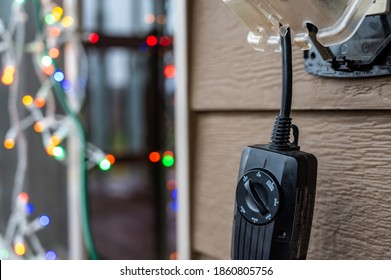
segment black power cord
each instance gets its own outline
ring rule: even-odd
[[[280,112],[275,121],[272,132],[271,141],[267,146],[272,149],[279,150],[296,150],[300,148],[297,146],[298,138],[298,128],[294,125],[292,125],[292,119],[290,118],[292,99],[292,83],[293,78],[292,61],[292,50],[290,29],[288,26],[285,30],[281,30],[285,33],[281,35],[282,68],[282,95]],[[291,128],[293,131],[294,141],[290,143],[290,138]]]

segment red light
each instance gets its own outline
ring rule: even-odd
[[[160,44],[161,46],[166,47],[170,45],[171,44],[171,40],[170,38],[166,36],[162,36],[160,39]]]
[[[88,39],[90,43],[95,44],[99,41],[100,37],[97,33],[91,33],[90,35],[89,33]]]
[[[152,36],[148,36],[146,39],[146,41],[147,45],[153,47],[151,46],[156,46],[158,42],[158,40],[156,36],[150,35]]]
[[[166,78],[174,78],[176,74],[176,69],[174,65],[167,65],[164,70],[164,74]]]
[[[150,161],[155,163],[159,161],[161,157],[160,158],[160,153],[158,152],[151,152],[149,156]]]

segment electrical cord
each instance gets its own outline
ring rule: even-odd
[[[298,128],[294,125],[292,125],[292,119],[290,118],[292,98],[293,71],[292,68],[292,50],[290,28],[288,27],[280,27],[281,34],[282,69],[282,93],[280,113],[276,118],[272,131],[271,142],[267,146],[272,149],[279,150],[297,150],[298,148],[297,144],[298,136]],[[294,143],[290,142],[290,137],[291,129],[293,129],[294,139]]]

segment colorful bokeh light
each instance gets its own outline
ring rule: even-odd
[[[34,103],[37,108],[41,108],[45,106],[46,102],[45,98],[41,97],[36,97],[34,101]]]
[[[45,215],[41,215],[39,218],[39,222],[41,226],[45,226],[44,227],[49,225],[50,224],[50,220],[49,216]]]
[[[176,74],[176,67],[173,65],[166,65],[164,69],[164,74],[166,78],[174,78]]]
[[[55,260],[57,259],[57,255],[55,251],[51,250],[47,251],[47,252],[45,256],[47,260]]]
[[[19,256],[23,256],[25,254],[26,250],[26,248],[24,244],[20,242],[19,242],[14,245],[14,249],[15,253]]]
[[[7,65],[4,69],[1,79],[3,84],[6,85],[11,85],[13,82],[14,81],[15,67],[11,65]]]
[[[18,200],[23,203],[27,203],[29,199],[29,197],[27,193],[23,192],[21,192],[18,196]]]
[[[151,35],[147,37],[146,40],[146,44],[151,47],[156,46],[158,43],[158,38],[156,36],[152,35]]]
[[[154,163],[158,162],[161,158],[161,157],[160,153],[155,151],[156,152],[151,152],[149,155],[149,160]]]
[[[99,34],[95,33],[91,33],[90,35],[89,33],[88,40],[91,44],[95,44],[99,42],[100,38]]]
[[[53,148],[53,156],[57,159],[61,160],[65,158],[65,151],[62,146],[57,146]]]
[[[59,70],[55,72],[53,76],[54,80],[57,82],[61,83],[64,79],[65,77],[63,72]]]
[[[4,143],[4,147],[9,150],[13,149],[15,145],[15,141],[13,139],[9,138],[5,139]]]
[[[32,105],[34,100],[32,96],[28,95],[25,95],[22,99],[22,101],[23,105],[27,107]]]
[[[101,160],[99,163],[99,167],[102,171],[106,171],[110,169],[111,167],[110,161],[105,158],[106,159]]]

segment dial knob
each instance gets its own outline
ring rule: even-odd
[[[257,169],[253,169],[244,174],[240,179],[237,186],[236,199],[238,210],[245,219],[251,223],[259,225],[263,225],[272,221],[275,217],[278,211],[280,200],[279,188],[277,180],[274,179],[273,175],[265,170]]]

